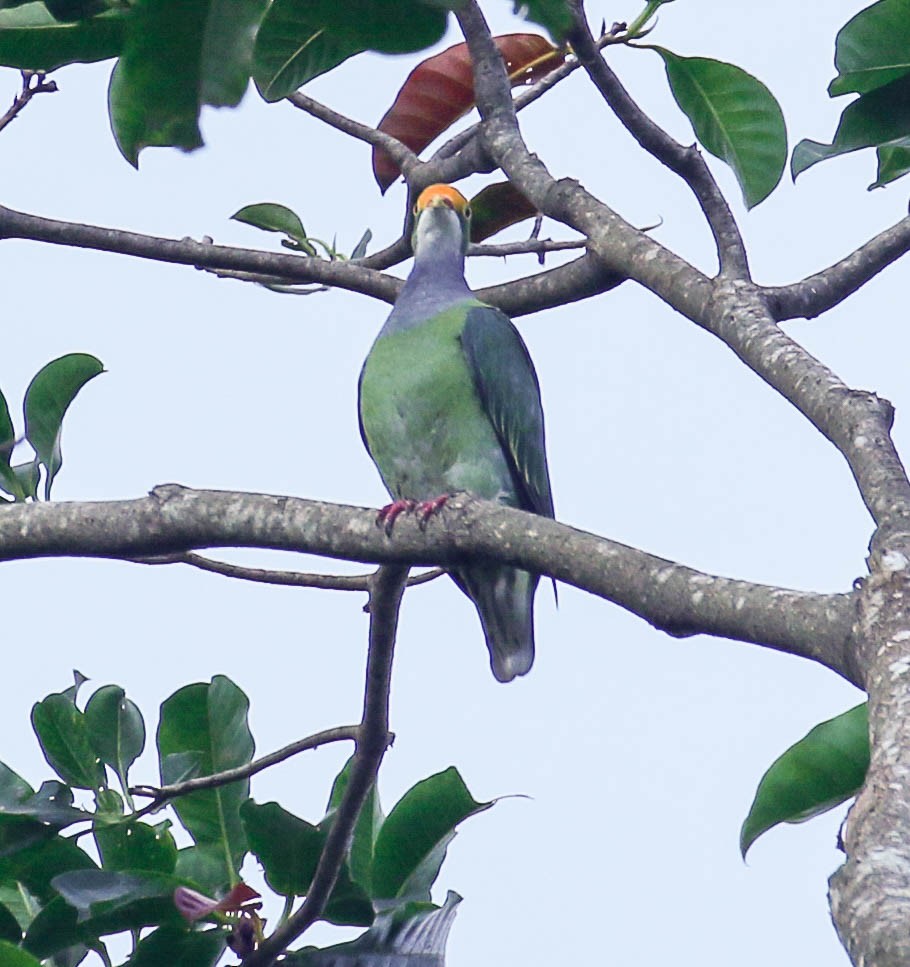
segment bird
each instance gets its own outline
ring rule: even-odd
[[[398,514],[416,509],[424,519],[441,509],[450,495],[463,492],[551,518],[555,515],[545,444],[545,429],[538,378],[526,346],[511,320],[502,311],[477,299],[464,278],[465,257],[470,236],[470,204],[463,194],[451,185],[435,184],[423,189],[415,203],[412,242],[414,266],[361,368],[358,392],[360,432],[365,446],[394,502],[381,510],[377,521],[390,530]],[[533,604],[540,575],[500,563],[480,561],[448,569],[451,577],[477,608],[495,679],[506,683],[530,671],[535,655]]]

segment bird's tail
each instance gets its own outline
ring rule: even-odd
[[[475,565],[451,572],[453,579],[474,603],[478,611],[486,641],[493,673],[499,682],[508,682],[530,670],[534,659],[534,634],[533,603],[539,575],[510,567]]]

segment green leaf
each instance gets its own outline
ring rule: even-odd
[[[707,151],[724,161],[731,167],[742,190],[746,206],[751,209],[766,198],[778,184],[787,160],[787,136],[783,115],[777,101],[765,85],[748,73],[731,64],[701,57],[681,57],[662,47],[653,47],[663,58],[674,99],[691,122],[698,140]]]
[[[45,5],[57,21],[66,21],[73,22],[91,18],[117,6],[116,0],[69,0],[44,0]]]
[[[53,879],[53,887],[60,895],[44,907],[31,924],[24,943],[25,947],[40,957],[46,957],[79,943],[90,945],[101,936],[163,924],[177,925],[182,921],[173,901],[173,891],[180,882],[172,877],[118,873],[101,870],[86,870],[61,874]]]
[[[352,942],[321,949],[310,947],[290,953],[284,962],[289,967],[409,967],[444,967],[446,943],[461,897],[450,890],[443,907],[439,908],[431,904],[412,902],[400,905],[378,917],[374,926]]]
[[[199,756],[200,774],[209,775],[247,764],[252,760],[254,744],[247,722],[249,703],[243,692],[229,679],[223,676],[215,676],[210,684],[194,684],[182,688],[163,703],[157,739],[162,769],[162,783],[172,782],[168,764],[170,757],[190,753]],[[223,865],[230,882],[234,883],[247,846],[239,812],[240,806],[249,796],[249,779],[199,791],[174,799],[173,806],[197,844],[218,845]]]
[[[68,408],[82,387],[90,380],[104,371],[100,361],[89,354],[72,353],[54,360],[43,367],[32,380],[25,394],[25,435],[46,471],[45,490],[45,499],[49,499],[52,482],[63,464],[60,443],[63,419]]]
[[[374,784],[367,795],[357,820],[348,853],[348,863],[352,879],[370,895],[372,894],[372,876],[373,854],[377,837],[385,818],[381,805],[379,795]],[[330,796],[326,817],[320,824],[321,829],[328,830],[348,784],[353,761],[353,755],[346,763],[334,781]]]
[[[43,903],[49,902],[56,894],[51,885],[52,878],[61,873],[74,870],[96,869],[95,863],[72,839],[57,835],[18,851],[0,856],[0,882],[18,882]]]
[[[297,214],[285,206],[275,203],[258,203],[243,207],[232,215],[231,219],[247,224],[265,231],[283,233],[311,255],[316,255],[315,250],[309,241],[302,222]]]
[[[128,770],[145,748],[145,726],[139,707],[126,697],[123,689],[115,685],[108,685],[97,690],[90,698],[85,709],[85,719],[92,743],[104,762],[114,770],[120,780],[125,791],[128,785]]]
[[[34,916],[40,909],[40,903],[22,884],[14,883],[4,885],[0,884],[0,903],[14,916],[21,931],[26,930]]]
[[[869,186],[870,190],[874,188],[882,187],[910,172],[910,137],[877,148],[878,166],[877,177],[875,182]]]
[[[867,704],[863,703],[847,712],[818,725],[776,760],[762,778],[740,836],[740,846],[743,857],[759,836],[780,822],[797,823],[831,809],[855,795],[863,785],[869,762],[869,750]]]
[[[17,919],[9,908],[0,902],[0,940],[17,943],[22,939],[23,931]],[[1,959],[0,963],[4,963]]]
[[[47,761],[63,780],[73,787],[86,789],[99,790],[105,783],[106,779],[104,767],[92,744],[84,715],[65,694],[51,694],[41,702],[35,704],[32,710],[31,721]]]
[[[202,967],[214,967],[224,950],[226,943],[226,932],[221,929],[211,929],[200,931],[189,931],[185,928],[164,926],[159,928],[141,940],[124,967]]]
[[[0,488],[13,495],[18,499],[25,499],[11,465],[11,459],[13,448],[15,444],[15,431],[9,411],[7,402],[4,396],[0,391]]]
[[[843,110],[832,144],[824,144],[806,139],[797,144],[791,159],[791,172],[794,179],[817,162],[862,148],[884,146],[910,136],[910,75],[858,97]]]
[[[33,460],[22,464],[14,465],[12,468],[18,487],[25,497],[37,499],[38,486],[40,481],[40,470],[37,460]]]
[[[265,0],[183,0],[179,4],[164,0],[138,0],[133,7],[123,53],[113,73],[109,91],[109,111],[115,139],[126,160],[137,167],[139,153],[147,146],[174,146],[190,152],[203,144],[198,122],[202,105],[236,106],[244,94],[250,74],[254,32],[265,7]]]
[[[489,808],[493,803],[479,803],[472,798],[457,769],[452,767],[418,783],[410,789],[394,807],[380,829],[375,846],[372,879],[374,897],[390,898],[401,897],[429,900],[430,888],[436,877],[456,827],[466,818]]]
[[[27,793],[5,786],[0,792],[0,826],[15,818],[25,818],[60,829],[74,823],[91,819],[93,814],[72,806],[73,798],[71,790],[66,786],[54,781],[46,781],[36,794],[26,785]],[[10,773],[7,767],[0,764],[0,769]],[[4,848],[11,844],[4,840]]]
[[[67,64],[96,62],[117,56],[122,48],[127,14],[124,10],[112,10],[91,19],[68,23],[58,21],[42,2],[29,2],[11,9],[0,9],[0,64],[17,68],[50,71]]]
[[[41,967],[40,962],[36,958],[26,951],[20,948],[16,945],[6,940],[0,940],[0,962],[5,967]]]
[[[880,0],[856,15],[839,31],[836,42],[835,64],[839,74],[829,85],[829,93],[832,97],[851,92],[866,93],[910,73],[910,0]]]
[[[231,886],[232,877],[225,866],[222,850],[216,845],[189,846],[178,850],[175,871],[175,875],[183,881],[188,881],[207,895],[219,896],[227,893]]]
[[[106,826],[96,826],[94,833],[105,870],[117,872],[128,871],[138,871],[171,874],[175,871],[178,851],[173,836],[170,831],[170,821],[164,821],[154,826],[138,821],[129,822],[125,821]]]
[[[263,867],[266,881],[274,891],[284,896],[301,896],[307,894],[326,839],[326,831],[293,815],[275,802],[260,805],[250,800],[242,808],[241,813],[250,847]],[[362,889],[351,881],[346,869],[342,868],[331,897],[322,916],[327,922],[343,925],[368,926],[373,922],[373,909],[368,897]]]
[[[366,256],[368,246],[373,236],[371,229],[367,228],[351,252],[350,259],[355,260],[362,258]]]
[[[443,38],[447,22],[447,10],[420,0],[347,0],[346,4],[332,0],[274,0],[262,21],[254,49],[253,77],[262,97],[268,101],[280,100],[314,78],[332,69],[353,55],[368,50],[386,53],[404,53],[423,49]]]
[[[554,41],[558,43],[563,41],[572,24],[572,17],[565,0],[514,0],[513,7],[515,13],[523,16],[527,19],[544,27],[549,33]]]

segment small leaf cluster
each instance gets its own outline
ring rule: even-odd
[[[850,94],[860,95],[843,109],[832,143],[827,144],[805,139],[796,146],[791,163],[793,178],[818,162],[864,148],[875,147],[878,161],[877,179],[869,188],[881,187],[910,172],[910,0],[881,0],[854,16],[838,33],[835,48],[835,63],[838,73],[829,85],[828,92],[832,98]]]
[[[13,451],[18,441],[6,399],[0,391],[0,488],[16,502],[37,498],[42,469],[44,473],[44,499],[49,499],[54,480],[62,466],[61,436],[63,419],[74,398],[86,383],[104,371],[100,361],[89,354],[73,353],[54,360],[42,368],[29,383],[24,400],[25,439],[36,453],[33,459],[22,463],[12,464]]]
[[[235,950],[239,928],[250,921],[249,904],[211,903],[203,918],[188,916],[174,897],[242,896],[244,900],[258,894],[241,883],[240,870],[248,854],[259,860],[269,887],[285,900],[286,916],[297,898],[306,895],[349,778],[350,762],[334,781],[325,816],[314,825],[273,802],[260,804],[251,799],[249,779],[234,780],[173,797],[171,803],[177,820],[152,818],[165,804],[163,800],[137,809],[136,795],[150,795],[149,787],[130,787],[130,773],[146,744],[146,726],[141,712],[118,685],[102,686],[80,707],[79,694],[86,680],[79,674],[74,685],[35,704],[31,721],[45,758],[57,776],[36,790],[5,764],[0,763],[0,963],[33,967],[46,960],[74,967],[93,950],[109,965],[108,937],[128,933],[134,942],[123,967],[185,963],[200,967],[213,966],[228,947]],[[370,928],[354,942],[331,948],[334,964],[369,964],[371,955],[406,954],[417,937],[435,937],[438,948],[420,948],[431,964],[442,963],[445,939],[459,898],[452,894],[441,909],[431,903],[430,892],[458,823],[492,805],[474,801],[454,767],[416,784],[385,816],[375,789],[370,791],[322,919],[331,923]],[[245,693],[228,678],[218,675],[210,682],[185,685],[162,703],[156,736],[161,783],[167,785],[244,766],[252,761],[254,748]],[[324,963],[327,952],[307,948],[288,963]],[[260,935],[263,921],[254,915]]]

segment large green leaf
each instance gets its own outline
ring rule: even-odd
[[[448,13],[443,6],[420,0],[348,0],[344,4],[334,0],[274,0],[263,20],[255,43],[253,77],[262,96],[267,102],[280,100],[314,78],[332,69],[353,55],[368,50],[390,53],[402,53],[425,49],[440,40],[445,32]]]
[[[171,824],[168,820],[153,826],[140,821],[123,821],[105,826],[96,825],[94,833],[105,870],[118,872],[129,871],[139,871],[169,874],[174,873],[177,859],[177,847],[169,828]]]
[[[66,786],[55,781],[46,781],[36,794],[30,787],[6,766],[0,762],[0,828],[4,829],[12,821],[23,818],[60,829],[74,823],[90,819],[93,814],[73,806],[73,792]],[[3,849],[8,849],[15,841],[15,836],[10,839],[4,836],[0,839]]]
[[[63,780],[73,787],[86,789],[99,790],[104,786],[106,778],[103,764],[91,741],[84,715],[67,696],[56,692],[33,706],[31,720],[47,761]]]
[[[429,900],[430,888],[436,877],[457,825],[470,816],[488,809],[493,803],[480,803],[473,799],[457,770],[451,767],[446,770],[417,783],[395,805],[379,831],[375,846],[372,879],[373,896],[384,898],[402,897]]]
[[[92,743],[104,762],[115,771],[125,791],[128,784],[128,769],[143,751],[145,743],[145,727],[139,707],[125,696],[124,689],[115,685],[108,685],[97,690],[90,698],[85,709],[85,719]]]
[[[843,110],[832,144],[825,144],[806,139],[800,141],[795,148],[791,159],[791,172],[794,179],[801,173],[820,161],[867,147],[878,147],[901,141],[910,135],[910,76],[905,76],[882,87],[862,95]]]
[[[266,880],[270,887],[282,896],[302,896],[307,894],[326,840],[326,831],[293,815],[275,802],[258,805],[251,800],[244,804],[241,812],[250,847],[263,867]],[[368,897],[361,887],[352,882],[346,868],[342,868],[330,899],[321,918],[338,925],[369,926],[373,920],[373,909]]]
[[[321,949],[309,947],[289,954],[284,963],[289,967],[444,967],[446,943],[461,897],[450,891],[447,895],[444,905],[440,908],[428,903],[409,902],[396,907],[378,917],[374,926],[352,942]]]
[[[7,940],[0,940],[0,962],[5,967],[41,967],[40,963],[33,955]]]
[[[66,64],[96,62],[117,56],[122,49],[127,19],[126,10],[111,11],[90,19],[73,22],[59,22],[42,2],[29,2],[11,9],[0,9],[0,64],[16,68],[51,71]]]
[[[184,928],[164,926],[159,928],[141,940],[124,967],[212,967],[219,959],[225,948],[226,934],[223,929],[212,929],[190,932]]]
[[[113,73],[109,91],[109,106],[112,128],[120,150],[129,162],[137,167],[139,153],[146,146],[174,146],[190,151],[203,144],[198,122],[202,105],[235,106],[243,96],[250,76],[253,39],[267,0],[183,0],[179,4],[169,0],[138,0],[133,8],[123,53]]]
[[[838,33],[836,44],[835,63],[839,73],[829,86],[829,93],[832,97],[851,92],[865,93],[887,84],[910,72],[910,0],[881,0],[856,15]]]
[[[245,206],[232,215],[230,219],[270,232],[277,232],[285,234],[294,248],[303,249],[308,255],[315,256],[316,250],[309,241],[301,219],[294,211],[283,205],[276,203],[258,203]]]
[[[60,444],[63,419],[68,408],[82,387],[89,381],[104,371],[101,362],[93,356],[80,353],[72,353],[53,360],[42,368],[31,381],[25,395],[24,407],[25,415],[25,435],[46,471],[45,488],[45,499],[49,499],[52,484],[63,463]]]
[[[819,724],[775,761],[762,778],[740,836],[740,848],[744,857],[755,840],[770,828],[782,822],[795,823],[804,821],[837,806],[856,794],[862,786],[869,763],[869,748],[867,707],[865,703],[835,718]]]
[[[194,684],[182,688],[163,703],[157,738],[162,780],[166,784],[173,781],[172,762],[180,762],[187,753],[197,756],[201,775],[209,775],[247,764],[252,759],[254,744],[247,722],[249,703],[243,692],[229,679],[223,676],[215,676],[210,684]],[[219,847],[224,868],[230,882],[234,883],[246,849],[246,840],[239,814],[240,805],[249,797],[249,780],[243,780],[181,796],[172,803],[197,844],[208,844]]]
[[[783,115],[778,103],[766,86],[750,74],[731,64],[702,57],[681,57],[662,47],[654,47],[664,61],[670,86],[676,102],[689,119],[699,141],[707,151],[726,162],[732,169],[741,188],[747,208],[752,208],[766,198],[778,184],[787,160],[787,136]]]

